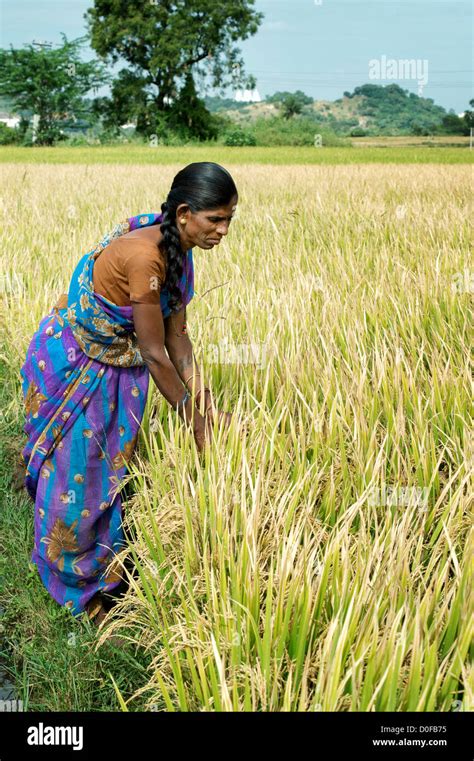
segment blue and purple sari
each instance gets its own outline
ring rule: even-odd
[[[80,259],[73,273],[68,291],[42,320],[30,343],[21,371],[26,420],[23,430],[29,438],[21,454],[26,466],[25,487],[35,503],[34,546],[31,557],[49,594],[76,617],[84,612],[86,604],[100,590],[112,590],[122,580],[115,555],[124,545],[120,486],[136,444],[148,394],[149,372],[140,353],[133,327],[132,306],[118,306],[93,290],[93,266],[96,259],[111,240],[137,228],[161,223],[162,214],[150,213],[130,217],[104,236],[98,245]],[[194,295],[194,275],[191,248],[186,254],[186,265],[179,285],[184,307]],[[160,304],[164,319],[170,314],[167,290],[161,289]]]

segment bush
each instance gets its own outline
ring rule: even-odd
[[[0,145],[5,145],[17,143],[21,142],[21,134],[18,129],[12,128],[8,126],[2,122],[0,122]]]
[[[448,134],[459,135],[465,135],[469,134],[469,130],[466,130],[466,125],[462,118],[459,117],[455,114],[448,113],[442,120],[442,127],[441,131]]]
[[[336,136],[331,129],[324,125],[321,120],[317,120],[312,117],[302,116],[288,120],[280,117],[262,118],[257,119],[253,125],[257,146],[276,146],[280,145],[295,146],[315,146],[315,137],[320,135],[324,146],[341,146],[345,144],[344,140]]]
[[[224,137],[224,144],[227,146],[256,146],[256,140],[254,135],[241,129],[236,128],[226,133]]]
[[[66,139],[67,141],[67,145],[74,146],[87,146],[100,143],[100,140],[97,138],[93,138],[83,133],[72,135],[68,135]]]
[[[354,127],[350,132],[350,136],[353,137],[363,137],[367,135],[367,131],[360,127]]]

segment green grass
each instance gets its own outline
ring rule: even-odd
[[[268,147],[227,147],[213,144],[194,146],[162,146],[152,147],[131,144],[125,145],[78,147],[68,146],[46,147],[22,147],[8,146],[0,147],[0,162],[42,163],[53,164],[63,163],[92,164],[186,164],[195,161],[213,160],[225,165],[244,164],[330,164],[391,163],[400,164],[413,163],[417,164],[432,163],[453,164],[473,162],[474,152],[466,148],[415,146],[399,148],[364,148]]]
[[[119,711],[120,705],[111,677],[115,680],[120,692],[126,695],[142,684],[147,672],[147,658],[132,645],[117,649],[107,642],[95,649],[98,637],[97,631],[84,615],[79,621],[51,598],[41,582],[36,567],[29,561],[33,545],[33,503],[25,491],[20,493],[12,490],[11,478],[14,454],[23,438],[21,418],[14,416],[16,393],[14,379],[5,377],[4,345],[0,354],[0,408],[4,413],[0,418],[0,605],[4,610],[0,625],[0,670],[5,672],[15,687],[15,699],[23,701],[24,711]],[[140,698],[136,704],[139,711],[141,704]]]

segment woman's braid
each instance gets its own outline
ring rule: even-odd
[[[169,306],[171,311],[176,311],[182,307],[182,295],[179,287],[179,283],[183,274],[187,253],[182,251],[179,234],[176,224],[176,208],[173,208],[168,202],[164,202],[161,206],[161,210],[163,215],[160,227],[163,236],[163,240],[167,258],[166,277],[164,287],[168,290],[169,296]]]

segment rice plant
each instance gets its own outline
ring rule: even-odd
[[[470,351],[474,271],[469,260],[469,166],[362,164],[352,166],[234,166],[231,171],[239,189],[239,210],[226,241],[211,252],[194,249],[196,294],[188,310],[188,332],[219,407],[236,413],[229,432],[215,427],[214,439],[200,457],[191,435],[151,383],[139,445],[129,468],[133,495],[124,506],[126,528],[133,539],[126,551],[136,566],[125,599],[110,613],[97,645],[118,631],[150,654],[149,674],[138,694],[120,697],[122,710],[132,710],[139,693],[152,711],[472,711],[474,682],[472,664],[472,477],[474,460]],[[6,165],[2,256],[2,361],[7,365],[16,415],[23,414],[18,371],[34,328],[67,286],[74,263],[116,222],[135,213],[158,210],[178,166]]]

